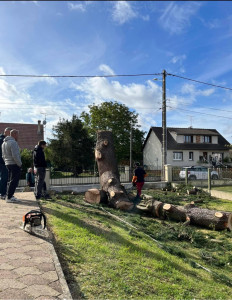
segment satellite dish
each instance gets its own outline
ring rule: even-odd
[[[47,125],[45,124],[47,123],[45,119],[43,122],[43,125]]]

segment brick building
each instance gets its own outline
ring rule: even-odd
[[[43,124],[41,124],[41,121],[38,121],[38,124],[31,124],[11,123],[0,123],[0,133],[4,133],[4,131],[6,127],[10,127],[13,129],[19,130],[19,137],[18,142],[20,149],[25,149],[33,150],[38,141],[44,139],[44,131]]]

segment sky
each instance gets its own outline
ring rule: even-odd
[[[232,88],[232,1],[0,1],[0,75],[106,75],[129,74],[160,74],[164,70],[172,74],[208,83]],[[88,106],[94,103],[98,105],[105,101],[118,101],[137,113],[141,129],[147,132],[151,126],[162,126],[162,75],[157,75],[132,77],[58,78],[33,78],[0,76],[0,122],[25,123],[37,123],[38,120],[47,120],[45,139],[52,137],[52,127],[61,119],[71,119],[73,113],[79,116],[84,111],[88,112]],[[232,91],[197,83],[168,75],[166,84],[167,92],[167,127],[187,127],[216,129],[232,144]]]

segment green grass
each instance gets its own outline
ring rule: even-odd
[[[136,212],[129,213],[116,210],[106,207],[102,208],[96,205],[91,206],[83,201],[83,195],[59,195],[51,201],[45,201],[41,202],[48,219],[49,225],[55,235],[56,245],[68,283],[75,299],[79,298],[88,299],[217,299],[231,299],[232,291],[231,267],[232,263],[232,250],[231,233],[226,231],[218,232],[190,226],[185,228],[182,224],[166,221],[161,221]],[[178,196],[171,192],[166,195],[160,191],[148,191],[154,196],[167,202],[173,202],[177,204],[186,203],[182,196]],[[110,216],[107,211],[130,223],[138,229],[134,229]],[[218,204],[223,207],[228,203],[214,200],[210,203],[211,207],[217,209]],[[212,273],[203,270],[198,264],[210,269]],[[202,203],[201,206],[210,205]]]
[[[226,192],[232,193],[232,186],[221,186],[219,187],[214,187],[211,189],[216,190]]]

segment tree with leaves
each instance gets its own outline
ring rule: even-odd
[[[71,121],[63,119],[58,122],[58,124],[53,127],[53,134],[54,138],[49,140],[49,145],[46,151],[47,157],[51,162],[53,166],[62,170],[68,170],[72,171],[76,176],[80,171],[82,169],[86,169],[93,166],[94,160],[94,142],[87,131],[82,122],[76,115],[73,115]]]
[[[138,124],[138,114],[132,111],[130,111],[128,107],[123,104],[116,102],[104,102],[99,105],[94,104],[89,106],[89,113],[83,112],[80,117],[84,122],[87,129],[91,136],[96,139],[96,132],[99,130],[111,130],[113,134],[115,149],[117,158],[119,163],[124,164],[129,164],[130,154],[130,139],[131,125],[132,127],[132,137],[133,135],[132,144],[132,156],[134,161],[141,161],[143,156],[142,153],[142,145],[144,141],[144,136],[145,132],[141,131]]]
[[[28,168],[33,168],[33,160],[32,151],[27,149],[23,149],[20,151],[22,163],[21,178],[24,179],[25,179],[25,178],[27,171]]]

